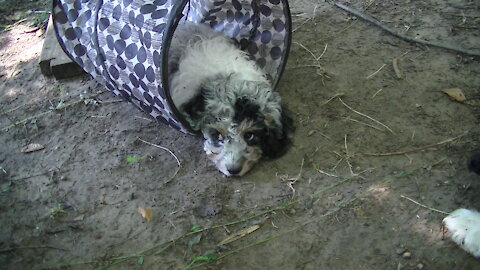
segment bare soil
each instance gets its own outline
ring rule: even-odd
[[[18,1],[15,7],[1,8],[2,24],[11,24],[27,16],[28,20],[6,28],[0,35],[0,269],[96,269],[104,266],[113,269],[182,269],[206,263],[206,269],[480,269],[480,262],[443,237],[440,225],[445,215],[432,209],[448,212],[460,207],[480,209],[480,178],[466,169],[466,160],[480,148],[480,58],[432,47],[407,42],[324,1],[291,0],[294,34],[289,61],[278,90],[295,117],[297,127],[294,146],[283,158],[258,165],[242,178],[224,178],[206,158],[199,138],[183,134],[152,121],[130,104],[123,102],[87,77],[59,81],[41,76],[38,61],[44,37],[32,31],[30,10],[47,10],[45,2]],[[409,36],[480,52],[480,2],[465,0],[417,1],[340,1],[378,19],[381,23]],[[258,224],[260,228],[222,247],[217,244],[230,235]],[[449,88],[461,88],[467,99],[466,103],[454,101],[441,91]],[[138,212],[139,207],[152,208],[154,217],[148,223]],[[43,150],[25,154],[21,148],[33,143],[44,146]],[[142,142],[138,138],[170,149],[180,159],[181,167],[169,152]],[[399,79],[391,63],[398,60]],[[409,198],[433,209],[420,206],[405,198]]]

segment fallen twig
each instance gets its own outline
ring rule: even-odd
[[[362,18],[362,19],[371,23],[391,34],[405,40],[409,42],[422,44],[424,45],[431,46],[453,51],[464,54],[476,56],[480,56],[480,52],[473,51],[471,50],[467,50],[459,48],[438,43],[424,40],[420,39],[416,39],[402,34],[382,24],[377,20],[371,17],[351,8],[340,3],[335,2],[334,5],[358,17]]]
[[[325,53],[327,49],[328,45],[328,43],[326,43],[323,51],[320,56],[319,56],[317,60],[321,59]]]
[[[372,98],[375,98],[377,95],[379,93],[384,90],[381,88],[375,92],[372,96]]]
[[[382,65],[382,66],[373,73],[366,77],[367,80],[374,76],[375,75],[380,71],[387,65],[385,64]]]
[[[349,109],[356,113],[365,117],[379,124],[384,127],[393,134],[396,134],[389,127],[377,120],[367,115],[362,113],[355,110],[345,103],[344,102],[339,96],[338,98],[344,106],[345,106]]]
[[[328,173],[320,169],[314,165],[313,166],[315,169],[316,170],[320,173],[328,176],[338,178],[338,176],[330,173]]]
[[[32,33],[37,31],[43,27],[45,26],[42,24],[38,25],[40,26],[35,27],[32,29],[24,31],[24,33]]]
[[[398,66],[398,59],[396,58],[395,57],[392,61],[393,68],[396,75],[398,79],[402,79],[403,77],[401,72]]]
[[[145,120],[151,122],[155,121],[152,119],[136,116],[134,116],[134,118]]]
[[[444,140],[440,142],[423,146],[418,148],[402,151],[395,152],[381,153],[363,153],[364,155],[371,156],[385,156],[402,155],[414,152],[421,151],[440,146],[454,141],[464,136],[469,132],[467,131],[462,134],[458,136]]]
[[[345,160],[347,164],[349,167],[350,171],[352,175],[358,175],[353,172],[353,168],[349,160],[351,156],[350,156],[347,145],[347,134],[345,134],[344,139],[345,155]]]
[[[429,207],[414,200],[410,198],[403,195],[400,195],[400,197],[408,200],[420,206],[430,210],[436,212],[448,215],[450,213],[448,213],[444,211],[440,210],[430,207]]]
[[[339,99],[340,97],[346,95],[343,93],[338,93],[336,94],[328,99],[328,100],[323,103],[322,105],[326,105],[327,104],[334,99],[338,97]]]
[[[176,160],[179,167],[181,166],[181,164],[177,156],[169,149],[165,147],[158,145],[152,143],[144,140],[138,137],[137,138],[137,139],[144,143],[148,144],[155,147],[162,149],[170,153]]]
[[[292,30],[292,33],[296,32],[298,29],[308,22],[308,21],[313,20],[315,19],[315,15],[317,7],[317,5],[316,5],[313,10],[313,13],[311,17],[309,17],[299,25],[299,26]]]
[[[377,127],[361,121],[355,119],[350,117],[346,117],[345,119],[350,121],[358,123],[369,127],[380,131],[384,131],[382,129]]]
[[[257,224],[239,231],[231,235],[223,240],[219,243],[216,245],[219,246],[225,245],[227,244],[242,238],[251,233],[255,231],[261,227]]]
[[[172,155],[175,159],[178,165],[177,169],[170,179],[169,181],[175,177],[178,173],[181,167],[181,163],[177,156],[169,149],[165,147],[155,144],[152,143],[144,140],[138,137],[136,138],[142,142],[147,144],[161,149],[166,151]]]
[[[317,61],[319,60],[321,56],[319,57],[316,56],[312,51],[302,44],[298,42],[292,42],[298,45],[311,54],[314,60]]]
[[[295,32],[306,23],[314,18],[312,17],[310,17],[308,18],[297,27],[296,28],[291,31],[294,32]]]

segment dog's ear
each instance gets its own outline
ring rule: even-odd
[[[263,139],[261,146],[263,154],[266,159],[273,159],[278,158],[285,154],[288,150],[292,144],[293,139],[293,135],[295,128],[293,123],[293,119],[290,112],[282,105],[281,119],[279,121],[281,125],[275,124],[275,121],[271,121],[271,125],[267,125],[267,131]]]
[[[189,123],[194,130],[199,130],[205,113],[206,107],[206,100],[204,94],[205,91],[202,87],[201,91],[197,94],[189,101],[182,105],[181,110]]]

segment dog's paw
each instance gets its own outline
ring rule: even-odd
[[[466,251],[470,253],[477,258],[480,259],[480,213],[476,211],[472,210],[462,209],[457,209],[451,213],[445,218],[443,220],[443,224],[448,230],[451,236],[451,239]]]

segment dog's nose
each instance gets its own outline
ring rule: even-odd
[[[227,167],[228,172],[232,175],[237,175],[241,172],[242,168],[241,167],[237,167],[233,166],[231,167]]]

